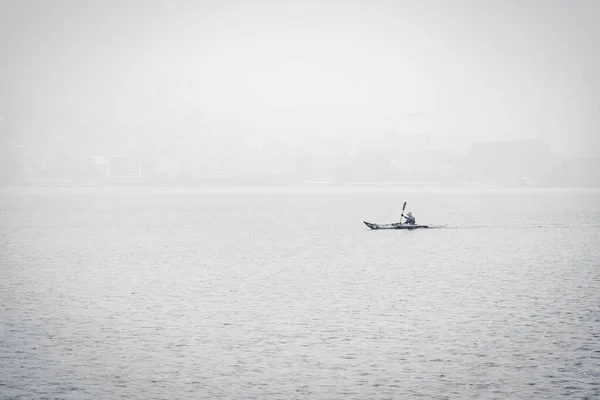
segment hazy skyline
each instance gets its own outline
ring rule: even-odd
[[[0,2],[0,47],[3,57],[0,85],[1,136],[69,136],[137,135],[169,138],[175,131],[202,135],[209,131],[228,130],[239,136],[269,130],[295,143],[306,137],[354,137],[367,143],[373,133],[389,131],[431,135],[433,143],[458,147],[475,140],[535,138],[549,143],[554,150],[589,156],[600,151],[600,86],[595,74],[600,68],[600,53],[595,42],[600,30],[594,26],[600,15],[600,1],[410,1],[208,2],[180,1],[5,1]]]

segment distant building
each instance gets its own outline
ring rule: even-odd
[[[143,176],[142,171],[142,165],[138,157],[122,156],[109,156],[108,160],[107,177],[109,181],[122,182],[132,182],[141,181]]]

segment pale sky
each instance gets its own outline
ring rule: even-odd
[[[432,1],[132,1],[0,0],[0,49],[2,56],[0,83],[0,133],[34,135],[88,135],[92,137],[123,132],[168,138],[179,131],[199,135],[227,130],[238,136],[269,130],[295,143],[311,137],[354,137],[366,142],[372,137],[388,131],[430,135],[438,147],[461,147],[474,140],[536,138],[551,144],[553,149],[580,154],[600,154],[600,86],[596,72],[600,70],[599,30],[600,0],[508,1],[444,0]]]

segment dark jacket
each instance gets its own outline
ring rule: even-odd
[[[404,218],[406,219],[405,224],[409,224],[412,225],[416,224],[416,219],[412,216],[405,215]]]

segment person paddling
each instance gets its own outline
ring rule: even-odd
[[[412,212],[408,212],[407,214],[402,217],[406,219],[407,220],[403,223],[405,224],[414,225],[416,224],[416,220],[412,214]]]

